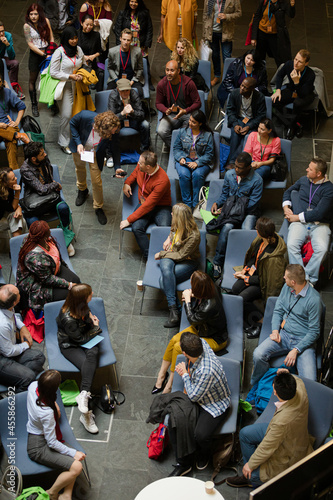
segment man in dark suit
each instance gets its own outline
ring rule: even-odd
[[[141,50],[139,47],[131,47],[132,37],[132,32],[126,28],[121,32],[120,41],[120,46],[115,46],[109,50],[108,59],[108,69],[110,77],[107,87],[109,89],[115,89],[118,79],[124,78],[129,80],[132,88],[137,88],[140,98],[143,98],[143,87],[144,83],[143,68],[143,60]]]
[[[233,167],[237,156],[242,152],[243,138],[250,132],[256,130],[261,120],[266,117],[266,109],[265,98],[263,94],[255,89],[257,84],[255,78],[249,77],[243,80],[239,89],[234,89],[230,94],[226,113],[228,121],[228,126],[231,130],[229,165]]]
[[[150,143],[150,132],[149,123],[144,119],[145,117],[140,98],[137,91],[133,89],[128,79],[121,78],[117,82],[117,89],[111,90],[108,102],[108,109],[110,110],[116,115],[120,122],[122,128],[131,128],[139,131],[141,140],[141,152],[149,149]]]
[[[112,111],[108,111],[98,114],[94,112],[84,110],[77,114],[71,119],[70,124],[72,138],[69,147],[73,155],[73,160],[75,165],[77,180],[78,194],[75,202],[76,206],[81,206],[85,201],[88,196],[88,190],[86,180],[86,163],[89,163],[93,194],[93,206],[99,223],[103,225],[107,224],[107,219],[103,209],[103,191],[101,175],[103,169],[106,150],[107,148],[113,157],[117,177],[121,177],[120,160],[119,137],[118,131],[121,123]]]

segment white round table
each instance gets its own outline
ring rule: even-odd
[[[207,494],[205,490],[205,482],[191,477],[168,477],[154,482],[148,485],[136,496],[135,500],[182,500],[186,499],[197,500],[224,500],[223,496],[215,489],[212,494]]]

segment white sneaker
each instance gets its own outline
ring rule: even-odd
[[[76,403],[77,401],[79,411],[84,414],[87,414],[89,411],[88,402],[90,398],[91,400],[91,393],[86,391],[81,391],[81,392],[76,398]]]
[[[94,434],[98,433],[99,432],[98,428],[95,423],[95,417],[92,411],[90,410],[89,412],[80,416],[80,421],[88,432]]]
[[[71,242],[67,248],[68,253],[69,257],[71,257],[75,255],[75,250],[73,245],[72,244]]]
[[[106,163],[106,166],[109,168],[113,168],[114,164],[113,158],[112,157],[108,158],[108,159]]]

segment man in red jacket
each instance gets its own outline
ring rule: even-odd
[[[180,70],[177,61],[171,60],[166,65],[166,76],[157,84],[156,104],[156,108],[163,113],[163,117],[160,122],[157,133],[169,148],[170,147],[172,131],[187,126],[192,112],[200,108],[201,104],[200,98],[196,86],[192,80],[185,75],[180,75]]]
[[[125,196],[129,198],[132,194],[131,186],[136,182],[138,185],[138,204],[134,212],[126,219],[120,222],[120,228],[121,230],[131,225],[137,242],[145,258],[148,256],[149,240],[146,231],[148,226],[153,222],[158,226],[171,226],[171,198],[170,181],[165,171],[157,165],[157,155],[149,151],[144,151],[141,155],[134,171],[125,181],[123,189]]]

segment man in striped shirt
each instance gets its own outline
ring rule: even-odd
[[[183,352],[188,361],[187,365],[183,362],[178,364],[175,369],[178,374],[182,377],[184,384],[184,389],[190,400],[199,405],[199,414],[194,434],[197,447],[197,469],[202,470],[206,468],[209,462],[211,443],[211,437],[215,430],[224,420],[226,411],[230,405],[230,391],[222,365],[214,353],[205,340],[190,332],[185,331],[181,336],[180,345]],[[190,455],[177,459],[177,464],[170,476],[181,476],[189,473],[192,469],[192,463],[193,457]],[[173,428],[169,427],[170,439],[172,443],[174,450],[177,450],[176,433]]]

